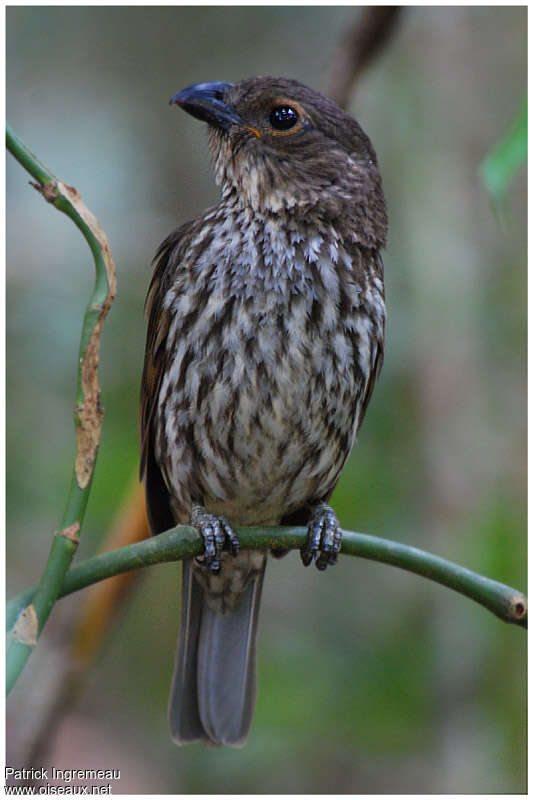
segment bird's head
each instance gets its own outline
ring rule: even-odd
[[[237,83],[200,83],[181,90],[170,100],[192,115],[208,123],[210,147],[214,161],[216,178],[225,193],[237,192],[257,214],[317,214],[323,219],[340,219],[355,226],[359,242],[368,246],[379,246],[385,243],[387,223],[385,206],[375,152],[370,141],[356,121],[325,96],[294,80],[279,78],[261,77],[242,80]]]

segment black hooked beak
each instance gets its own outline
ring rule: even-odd
[[[224,100],[225,94],[234,84],[219,82],[208,82],[192,85],[183,89],[171,98],[170,104],[176,104],[193,116],[214,126],[227,131],[234,124],[243,125],[244,121]]]

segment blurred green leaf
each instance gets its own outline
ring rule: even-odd
[[[518,113],[505,134],[490,151],[481,164],[481,174],[487,189],[497,205],[501,205],[504,200],[510,181],[521,165],[525,163],[527,156],[527,100],[524,98]]]

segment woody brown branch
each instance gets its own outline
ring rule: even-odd
[[[342,107],[346,109],[350,95],[353,91],[361,74],[389,40],[397,26],[400,15],[401,7],[395,6],[366,7],[360,14],[355,24],[340,41],[333,54],[327,95]]]

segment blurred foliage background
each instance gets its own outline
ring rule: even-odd
[[[389,319],[385,365],[356,447],[332,500],[344,527],[411,543],[525,590],[525,471],[526,181],[523,169],[508,186],[504,224],[496,217],[479,165],[515,121],[526,89],[526,9],[521,7],[405,8],[394,37],[360,80],[349,107],[370,136],[379,156],[389,208],[390,238],[385,257]],[[525,789],[525,635],[465,599],[420,578],[381,565],[345,558],[326,575],[302,568],[294,552],[268,568],[260,626],[257,712],[249,741],[243,750],[176,749],[167,735],[166,706],[177,628],[177,565],[157,566],[139,577],[82,688],[48,729],[46,760],[33,766],[122,769],[113,793],[515,793]],[[255,74],[294,77],[324,91],[335,46],[360,11],[352,7],[11,7],[7,9],[7,116],[20,137],[62,180],[77,187],[108,233],[117,266],[120,291],[103,333],[101,368],[105,419],[98,465],[78,558],[95,554],[138,469],[137,404],[145,334],[143,307],[154,249],[171,230],[217,200],[202,125],[167,104],[171,95],[187,84],[207,80],[235,80]],[[81,318],[93,278],[89,251],[71,222],[42,202],[18,164],[7,158],[7,448],[8,588],[10,595],[38,579],[66,497],[74,449],[72,410]],[[8,704],[8,764],[26,767],[31,760],[30,734],[67,657],[66,643],[81,599],[75,596],[61,602]]]

